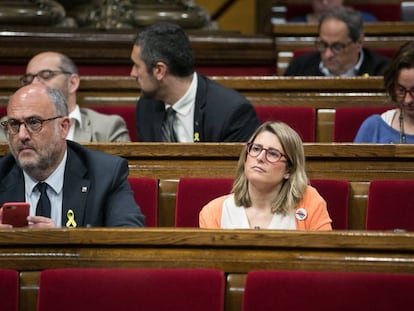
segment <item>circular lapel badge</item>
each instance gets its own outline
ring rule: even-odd
[[[305,220],[307,217],[307,212],[305,208],[300,208],[296,210],[295,215],[296,219],[300,220],[301,221]]]

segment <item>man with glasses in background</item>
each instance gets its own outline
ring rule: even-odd
[[[11,154],[3,156],[0,160],[0,206],[7,202],[26,202],[30,204],[30,212],[27,218],[29,227],[51,228],[58,227],[144,227],[144,217],[136,203],[128,181],[128,165],[127,160],[117,156],[87,149],[79,144],[66,139],[70,126],[70,122],[66,100],[61,92],[39,83],[24,86],[16,91],[10,98],[7,108],[7,119],[1,123],[7,137]],[[11,227],[3,222],[3,207],[0,211],[0,227]]]
[[[377,54],[370,50],[363,47],[364,40],[363,21],[361,14],[352,8],[339,6],[341,7],[334,7],[323,13],[319,20],[319,37],[315,43],[316,51],[299,56],[291,61],[284,74],[286,76],[340,76],[344,77],[361,76],[371,76],[382,75],[385,67],[389,61],[387,57]]]
[[[58,90],[65,96],[67,100],[71,125],[67,139],[79,142],[129,142],[131,139],[124,120],[121,116],[115,115],[108,115],[97,112],[91,109],[81,108],[76,104],[76,93],[80,83],[80,79],[77,68],[73,61],[65,55],[55,52],[43,52],[34,56],[29,62],[26,69],[26,73],[20,78],[21,86],[39,83]],[[6,141],[5,134],[0,130],[0,141]]]

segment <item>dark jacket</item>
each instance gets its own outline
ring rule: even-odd
[[[320,52],[310,52],[312,53],[305,54],[293,59],[290,63],[286,70],[284,74],[286,76],[325,76],[320,70],[319,65],[321,61]],[[364,58],[363,62],[356,76],[361,76],[365,75],[374,76],[382,75],[385,67],[388,64],[389,60],[387,57],[377,54],[369,50],[370,49],[363,48]]]
[[[198,84],[195,103],[194,116],[194,136],[200,139],[194,139],[195,142],[244,142],[248,140],[260,123],[253,106],[249,101],[236,91],[222,86],[202,75],[198,75]],[[136,109],[136,126],[138,141],[143,142],[161,142],[161,126],[163,119],[165,107],[164,103],[160,101],[149,99],[139,98]]]
[[[88,226],[97,227],[112,227],[123,226],[140,227],[144,226],[144,216],[136,203],[128,181],[128,165],[127,160],[117,156],[87,149],[75,142],[67,141],[67,159],[64,176],[62,211],[62,224],[64,228],[67,221],[67,211],[72,208],[77,226],[84,227]],[[9,154],[0,159],[0,206],[6,202],[25,202],[25,184],[22,169],[17,165],[13,156]]]

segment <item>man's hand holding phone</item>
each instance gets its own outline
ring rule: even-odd
[[[30,204],[25,202],[7,202],[2,205],[1,212],[1,223],[4,225],[10,225],[13,227],[28,227],[28,222],[27,218],[29,215],[30,208]],[[8,226],[2,226],[5,227],[10,227]]]

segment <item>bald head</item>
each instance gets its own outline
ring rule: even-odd
[[[67,115],[67,111],[65,98],[58,90],[49,88],[42,84],[30,84],[19,89],[11,96],[7,109],[7,121],[5,127],[10,149],[18,164],[23,170],[36,180],[44,180],[53,172],[62,160],[66,149],[66,138],[70,125],[70,121]]]
[[[42,84],[50,88],[59,90],[66,98],[68,103],[69,112],[73,111],[76,106],[76,92],[80,84],[80,80],[76,66],[72,60],[65,55],[52,51],[47,52],[43,52],[36,55],[27,63],[26,74],[21,79],[23,84]]]

